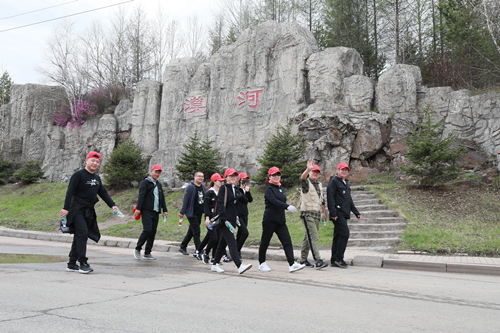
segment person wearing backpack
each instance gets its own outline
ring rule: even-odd
[[[161,184],[158,179],[162,172],[162,167],[158,163],[150,169],[150,176],[147,177],[140,182],[137,207],[134,213],[134,218],[138,217],[140,213],[142,217],[143,230],[138,240],[137,245],[133,252],[135,259],[142,259],[153,260],[157,259],[151,254],[154,242],[161,210],[163,210],[163,215],[167,218],[168,213]],[[144,256],[141,257],[141,252],[143,244],[146,244],[145,249]]]

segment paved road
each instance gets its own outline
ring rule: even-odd
[[[353,266],[347,269],[327,268],[321,271],[309,269],[290,274],[285,261],[270,261],[271,273],[258,272],[255,260],[245,260],[255,266],[242,276],[237,275],[235,266],[231,263],[224,264],[227,273],[219,274],[210,272],[209,268],[193,258],[170,252],[156,253],[157,261],[141,261],[133,259],[132,250],[114,247],[89,246],[89,262],[96,272],[87,275],[65,271],[65,263],[35,264],[0,264],[0,332],[282,332],[497,332],[500,325],[500,279],[496,276],[440,273],[396,270]],[[70,244],[0,236],[0,253],[32,253],[58,255],[66,255]]]

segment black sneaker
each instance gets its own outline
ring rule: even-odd
[[[194,253],[193,256],[198,260],[202,260],[200,253],[198,251]]]
[[[343,268],[344,269],[348,267],[347,262],[346,264],[344,260],[340,260],[342,261],[336,261],[335,260],[334,265],[340,268]]]
[[[310,268],[314,268],[314,264],[313,266],[309,261],[305,260],[306,261],[300,261],[301,266],[302,265],[306,265],[305,266]]]
[[[319,259],[316,263],[316,269],[321,269],[328,266],[328,264],[327,264],[320,259],[320,261]]]
[[[88,263],[81,263],[78,272],[79,270],[79,273],[87,274],[88,273],[93,272],[93,270]]]
[[[184,255],[189,255],[185,248],[180,247],[179,249],[179,253],[180,252]]]
[[[67,266],[66,271],[74,272],[78,272],[80,267],[75,263],[68,263]]]
[[[209,256],[205,254],[202,254],[201,257],[204,264],[209,264]]]
[[[223,258],[223,262],[231,262],[232,260],[232,258],[228,255],[224,255]]]

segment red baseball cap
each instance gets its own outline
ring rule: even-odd
[[[87,159],[91,158],[95,158],[101,160],[101,155],[98,153],[94,151],[92,151],[87,155]]]
[[[349,171],[350,169],[347,163],[343,162],[339,164],[337,168],[337,170],[345,168],[347,168]]]
[[[279,168],[274,166],[270,168],[268,172],[269,177],[270,175],[278,173],[281,174],[281,172]]]
[[[312,169],[310,170],[313,171],[319,171],[317,172],[321,173],[320,167],[317,165],[313,165]]]
[[[243,172],[239,174],[238,178],[241,179],[250,179],[250,178],[247,174],[246,172]]]
[[[224,178],[218,173],[214,173],[211,177],[210,179],[212,182],[219,181],[224,181]]]
[[[157,170],[162,171],[162,168],[160,164],[156,164],[150,169],[153,170]]]
[[[238,172],[233,168],[228,168],[225,172],[224,177],[226,177],[230,175],[234,175],[234,174],[238,176]]]

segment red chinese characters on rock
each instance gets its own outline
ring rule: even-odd
[[[202,97],[194,97],[189,99],[185,99],[183,106],[184,106],[184,112],[186,112],[190,114],[194,114],[198,113],[203,114],[206,109],[205,99]]]
[[[259,105],[259,94],[263,93],[263,90],[252,90],[254,91],[240,92],[239,91],[238,102],[238,107],[242,107],[246,104],[250,107],[248,108],[256,109]]]

